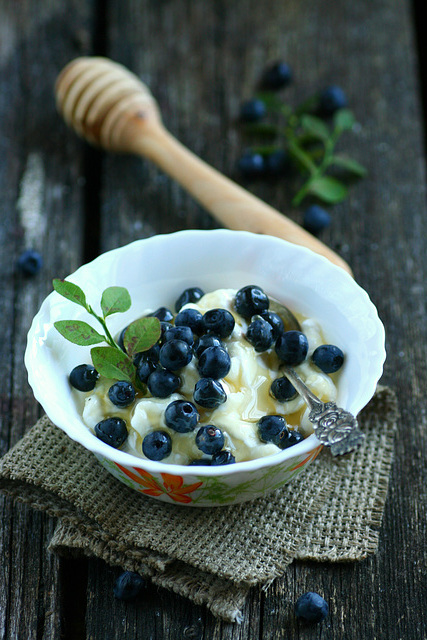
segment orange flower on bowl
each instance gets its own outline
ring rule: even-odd
[[[140,468],[134,468],[137,474],[117,463],[117,467],[132,480],[142,486],[140,491],[147,495],[158,497],[163,493],[167,494],[170,498],[176,502],[185,503],[189,503],[193,500],[188,494],[193,492],[201,486],[203,482],[198,482],[184,486],[183,477],[165,473],[161,473],[163,485],[154,477],[146,471]]]

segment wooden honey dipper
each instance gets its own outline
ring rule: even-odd
[[[106,58],[98,57],[81,57],[70,62],[62,71],[56,81],[55,90],[58,109],[68,124],[82,137],[92,144],[113,152],[128,153],[148,158],[183,187],[222,224],[231,229],[272,235],[306,247],[325,257],[352,275],[351,269],[345,261],[328,247],[297,224],[211,167],[185,147],[167,131],[162,122],[158,105],[147,87],[136,76],[123,66]]]

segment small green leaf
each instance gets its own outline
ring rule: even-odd
[[[131,357],[137,353],[145,351],[152,347],[159,339],[161,335],[161,328],[160,321],[154,317],[144,317],[135,321],[129,325],[125,332],[123,341],[126,351]]]
[[[86,346],[96,344],[105,341],[105,337],[100,334],[91,327],[90,325],[85,322],[77,320],[65,320],[61,321],[58,321],[53,324],[61,335],[72,343],[82,346]]]
[[[128,291],[125,287],[113,286],[104,290],[101,300],[101,307],[104,318],[115,313],[127,311],[131,305],[131,299]]]
[[[110,379],[133,381],[135,377],[135,368],[131,359],[124,353],[121,350],[114,347],[106,346],[108,347],[95,347],[91,349],[91,355],[93,364],[97,371],[103,376]]]
[[[294,140],[290,140],[288,144],[288,150],[292,157],[299,162],[302,167],[308,170],[312,175],[316,170],[316,166],[309,154],[307,154]]]
[[[334,155],[331,159],[330,164],[338,166],[349,172],[354,174],[362,178],[366,176],[367,172],[366,168],[357,161],[342,155]]]
[[[348,192],[347,187],[338,180],[330,176],[322,176],[311,181],[307,192],[316,196],[320,199],[331,204],[340,202],[346,198]]]
[[[354,115],[351,110],[343,108],[335,112],[333,120],[334,125],[335,129],[341,132],[342,131],[348,130],[352,128],[355,122]]]
[[[87,309],[89,308],[86,302],[86,298],[84,293],[80,287],[70,281],[58,279],[53,279],[53,287],[55,291],[67,299]]]
[[[282,101],[280,100],[275,92],[267,91],[260,91],[255,94],[255,98],[261,100],[266,105],[267,109],[274,110],[280,110],[283,105]]]
[[[330,137],[330,133],[327,126],[321,119],[311,115],[306,114],[301,116],[301,125],[303,129],[313,137],[317,139],[325,141]]]

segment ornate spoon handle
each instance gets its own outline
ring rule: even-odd
[[[331,452],[333,456],[342,455],[351,451],[361,445],[365,437],[364,433],[360,431],[357,420],[351,413],[339,407],[333,402],[328,402],[324,403],[316,397],[292,368],[284,366],[282,370],[306,403],[310,410],[309,419],[313,424],[314,433],[318,439],[323,445],[331,448]]]

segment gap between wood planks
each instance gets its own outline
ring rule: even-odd
[[[100,252],[101,208],[103,163],[103,153],[87,145],[85,148],[83,165],[85,181],[84,194],[84,217],[85,221],[84,232],[83,262],[89,262],[98,256]],[[94,8],[94,27],[92,37],[92,55],[103,56],[108,56],[108,43],[107,32],[109,5],[108,0],[96,0]]]

